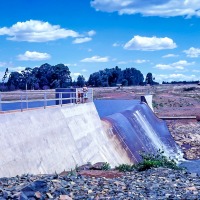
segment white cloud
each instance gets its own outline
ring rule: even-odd
[[[94,57],[82,59],[81,62],[108,62],[109,60],[109,58],[107,57],[93,56]]]
[[[76,38],[73,42],[74,44],[78,44],[88,42],[92,40],[93,39],[89,37],[85,37],[83,38]]]
[[[95,35],[97,33],[93,30],[92,30],[87,33],[89,37],[90,36],[91,37]]]
[[[72,30],[62,28],[58,25],[52,25],[49,23],[36,20],[28,20],[30,21],[22,22],[18,22],[10,27],[6,27],[0,28],[0,35],[8,35],[8,40],[18,41],[37,42],[45,42],[70,37],[78,37],[79,35],[78,33]]]
[[[161,57],[165,58],[174,57],[178,57],[180,55],[172,54],[168,54]]]
[[[176,69],[179,70],[183,70],[185,66],[193,65],[196,63],[194,62],[188,62],[185,60],[180,60],[180,61],[169,64],[158,64],[154,67],[162,70],[167,70],[174,69],[172,70]]]
[[[134,50],[151,51],[167,49],[172,49],[176,48],[176,44],[173,41],[173,40],[167,37],[162,38],[158,38],[154,36],[155,37],[143,37],[138,35],[136,36],[135,36],[129,41],[124,45],[124,49],[129,50]]]
[[[144,16],[156,16],[165,17],[184,16],[188,16],[186,17],[195,16],[200,16],[200,1],[198,0],[145,0],[93,0],[91,2],[91,6],[95,8],[97,11],[112,12],[118,12],[120,15],[125,14],[136,14],[140,13]]]
[[[80,70],[83,72],[87,72],[89,70],[84,69]]]
[[[200,55],[200,49],[198,48],[191,47],[190,49],[184,51],[182,51],[186,53],[187,57],[199,57]]]
[[[6,66],[6,62],[0,62],[0,67],[5,67]]]
[[[72,75],[76,77],[77,77],[82,74],[80,73],[73,73]]]
[[[155,78],[157,82],[162,83],[163,81],[167,82],[176,81],[195,81],[200,80],[200,77],[199,77],[195,75],[191,75],[177,74],[158,74],[153,76],[155,77]]]
[[[71,63],[67,63],[68,64],[64,64],[66,65],[64,66],[73,67],[78,65],[76,63],[72,64]]]
[[[144,60],[138,59],[133,61],[136,63],[139,64],[145,63],[150,61],[148,60],[146,60],[142,59]]]
[[[34,52],[27,51],[23,54],[21,54],[17,56],[18,58],[18,60],[31,61],[37,61],[50,59],[52,57],[47,53],[43,53],[32,51]]]
[[[128,61],[119,61],[117,64],[121,65],[128,64],[130,62]]]
[[[192,70],[192,72],[199,73],[200,73],[200,70]]]
[[[24,70],[25,70],[26,67],[19,66],[17,67],[9,67],[9,71],[15,71],[20,72]]]
[[[115,44],[114,42],[112,46],[115,47],[121,46],[121,44],[120,44],[116,42]]]

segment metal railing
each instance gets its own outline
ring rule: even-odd
[[[73,90],[75,91],[58,92],[54,91],[46,91],[48,90],[40,91],[29,91],[7,92],[0,92],[0,112],[19,110],[23,111],[32,108],[36,108],[43,107],[44,109],[49,106],[58,105],[62,106],[65,104],[74,104],[92,102],[93,100],[93,91],[92,89],[88,89],[87,94],[87,96],[85,96],[86,92],[82,92],[80,88],[77,88]]]

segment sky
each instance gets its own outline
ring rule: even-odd
[[[106,68],[112,68],[116,66],[122,69],[131,68],[133,67],[141,71],[144,76],[149,72],[151,72],[156,81],[162,83],[162,81],[181,81],[200,80],[200,0],[0,0],[0,82],[7,67],[11,71],[20,71],[28,67],[38,67],[45,63],[52,65],[62,63],[68,66],[71,72],[72,79],[76,80],[78,75],[83,75],[87,81],[90,74]]]

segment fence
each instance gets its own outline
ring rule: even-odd
[[[65,89],[65,88],[60,91],[59,90],[61,89],[57,89],[53,91],[52,90],[36,91],[28,91],[6,92],[0,92],[0,111],[2,112],[16,110],[20,110],[22,111],[27,109],[34,108],[43,107],[44,109],[49,106],[56,105],[64,106],[62,105],[72,103],[72,104],[83,103],[92,102],[93,100],[93,90],[89,88],[87,93],[87,97],[83,97],[86,95],[85,94],[80,88],[69,89]]]

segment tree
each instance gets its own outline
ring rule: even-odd
[[[154,81],[155,79],[152,74],[152,73],[149,72],[146,76],[145,83],[146,81],[146,85],[147,84],[153,85],[160,84]]]
[[[7,84],[10,89],[21,89],[23,84],[22,85],[23,81],[23,75],[21,73],[17,72],[11,72],[9,76]]]
[[[77,83],[76,81],[77,86],[82,87],[85,85],[85,78],[81,75],[80,74],[77,78]]]
[[[4,84],[6,77],[7,79],[8,72],[9,74],[8,68],[6,68],[5,73],[2,79],[3,86],[2,90],[4,90]]]
[[[147,73],[145,81],[147,85],[148,84],[152,85],[153,81],[153,78],[152,73],[148,72],[150,73]]]

